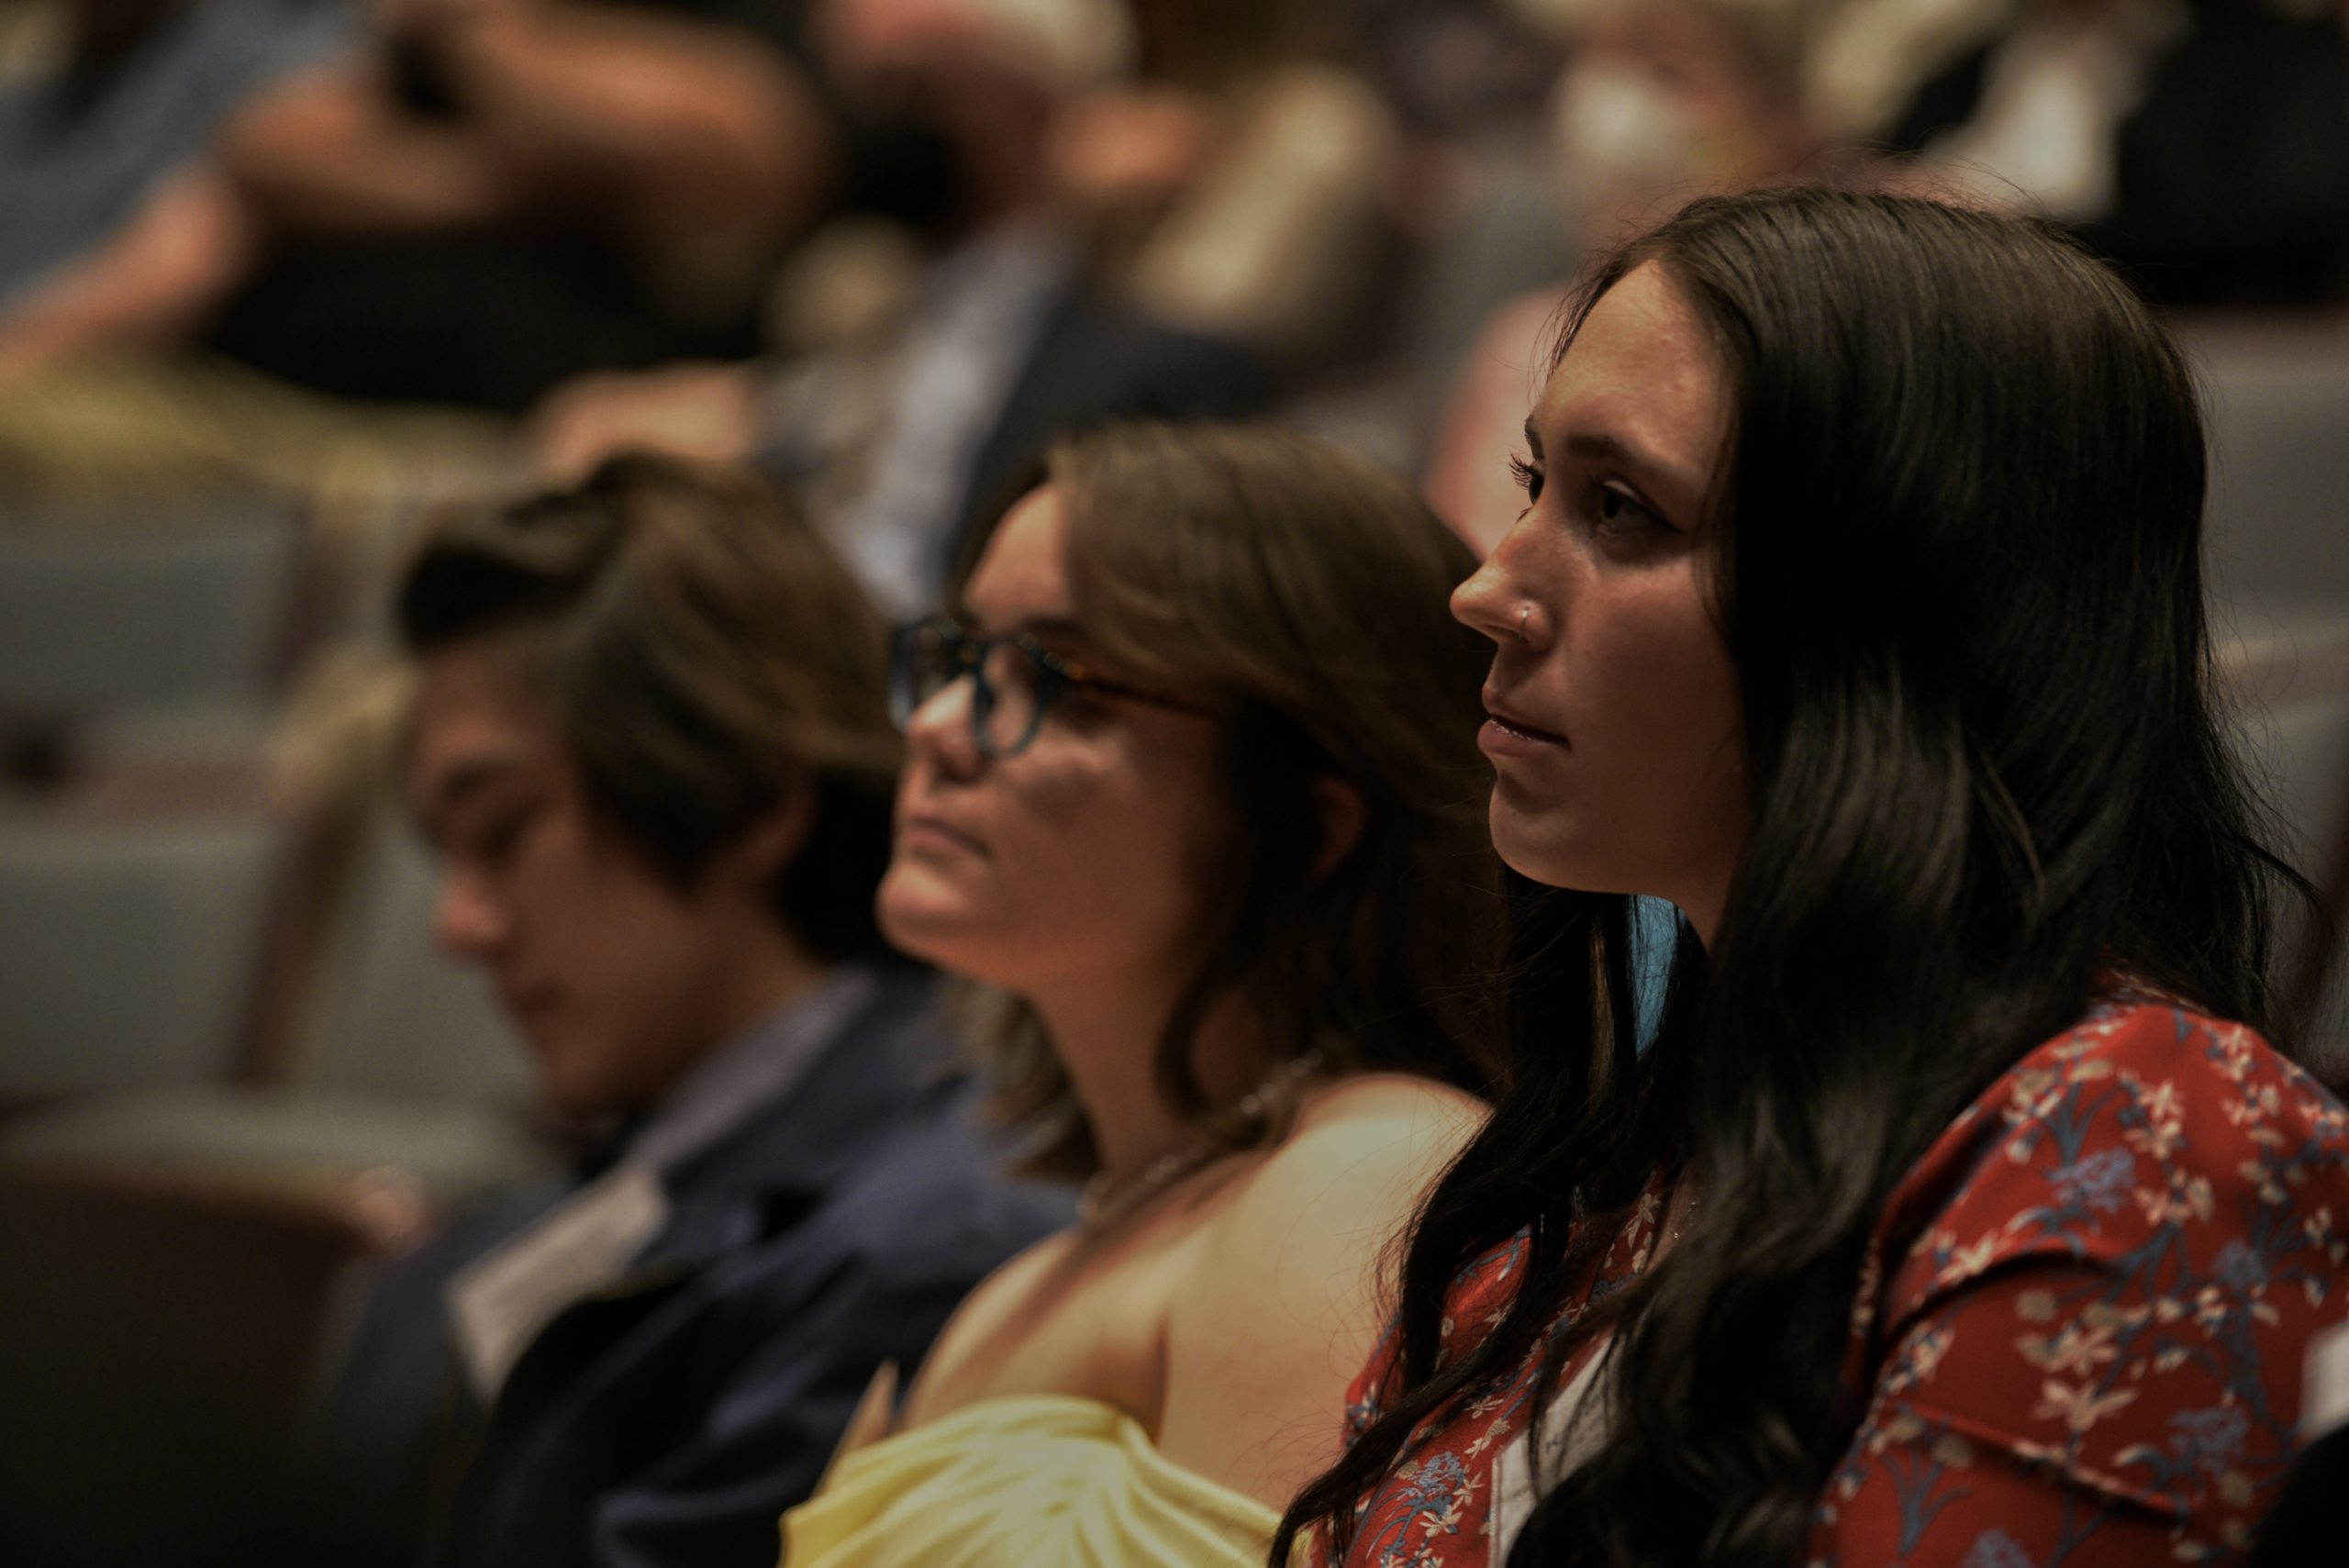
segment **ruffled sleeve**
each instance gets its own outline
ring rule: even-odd
[[[2249,1030],[2173,1006],[2113,1005],[2026,1060],[1937,1142],[1890,1207],[1899,1231],[1916,1238],[1859,1304],[1854,1357],[1872,1391],[1869,1411],[1821,1502],[1811,1562],[2014,1568],[2240,1560],[2296,1449],[2303,1350],[2321,1326],[2341,1319],[2349,1242],[2349,1124],[2338,1104]]]
[[[1262,1568],[1279,1517],[1266,1505],[1170,1463],[1130,1415],[1090,1399],[1041,1396],[987,1399],[842,1456],[819,1495],[784,1516],[784,1568]]]

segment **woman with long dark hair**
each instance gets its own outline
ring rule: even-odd
[[[1521,1063],[1497,1113],[1429,1198],[1410,1235],[1397,1322],[1354,1390],[1350,1451],[1292,1506],[1274,1560],[1309,1525],[1327,1561],[1350,1564],[1895,1562],[1987,1568],[2232,1559],[2252,1535],[2295,1449],[2305,1345],[2349,1306],[2349,1125],[2340,1106],[2281,1055],[2266,959],[2284,871],[2262,850],[2216,719],[2200,552],[2205,451],[2192,382],[2175,347],[2117,277],[2040,226],[1920,201],[1809,188],[1701,201],[1608,261],[1575,303],[1528,431],[1527,511],[1453,603],[1496,646],[1486,694],[1495,844],[1525,882],[1525,944],[1511,972]],[[1624,908],[1633,893],[1671,898],[1686,917],[1659,1038],[1635,1050]]]

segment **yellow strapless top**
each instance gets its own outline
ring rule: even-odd
[[[1259,1568],[1266,1557],[1279,1516],[1263,1503],[1168,1462],[1130,1415],[1098,1401],[1069,1396],[1011,1396],[982,1399],[934,1420],[852,1451],[837,1460],[821,1491],[783,1517],[784,1568]]]

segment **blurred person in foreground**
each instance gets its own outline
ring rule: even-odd
[[[772,1562],[776,1514],[808,1491],[877,1365],[918,1359],[957,1300],[993,1266],[1066,1217],[1051,1190],[999,1180],[996,1155],[970,1127],[925,979],[888,951],[873,917],[898,749],[885,706],[882,629],[853,584],[783,498],[752,475],[670,459],[615,458],[575,489],[445,514],[427,534],[397,595],[398,628],[420,673],[404,785],[446,869],[435,921],[444,946],[486,969],[531,1046],[547,1105],[596,1137],[569,1180],[445,1236],[393,1267],[373,1294],[321,1422],[320,1556],[338,1562],[688,1566]]]
[[[1475,807],[1473,722],[1481,656],[1442,613],[1445,591],[1473,562],[1402,482],[1361,462],[1266,429],[1117,427],[1056,448],[1041,481],[1000,518],[947,609],[900,634],[895,680],[911,748],[880,914],[898,943],[992,989],[983,1032],[1040,1167],[1086,1180],[1078,1221],[996,1272],[963,1307],[913,1386],[894,1433],[861,1432],[818,1495],[784,1522],[789,1568],[1037,1568],[1260,1562],[1281,1503],[1336,1451],[1346,1364],[1366,1351],[1383,1312],[1380,1259],[1388,1236],[1481,1118],[1497,1070],[1469,999],[1490,957],[1500,874]]]
[[[637,375],[585,378],[551,397],[537,413],[536,450],[549,472],[576,474],[616,448],[644,446],[757,462],[805,495],[812,517],[887,613],[909,616],[935,603],[966,537],[1001,505],[1006,486],[1060,433],[1115,417],[1232,417],[1257,411],[1271,391],[1260,361],[1229,340],[1171,327],[1100,285],[1075,220],[1053,183],[1054,131],[1079,95],[1128,72],[1133,24],[1121,0],[824,0],[811,11],[810,32],[825,74],[856,117],[934,149],[938,189],[923,222],[890,239],[867,228],[835,228],[813,239],[802,268],[781,292],[780,328],[806,350],[775,363],[685,363]]]

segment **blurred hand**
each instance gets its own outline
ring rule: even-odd
[[[551,481],[566,484],[580,480],[605,458],[623,450],[640,449],[722,461],[744,461],[755,451],[758,379],[752,369],[736,364],[685,363],[640,373],[595,374],[570,383],[548,395],[532,417],[526,436],[534,467]]]
[[[1171,200],[1193,181],[1219,129],[1214,106],[1200,95],[1174,89],[1109,89],[1090,93],[1071,102],[1054,120],[1048,153],[1052,182],[1060,194],[1083,208],[1116,210],[1159,205]]]

